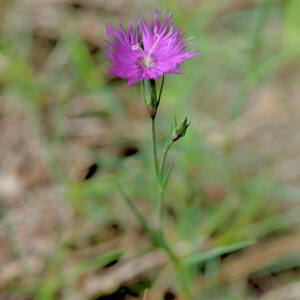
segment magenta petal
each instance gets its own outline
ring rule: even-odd
[[[180,65],[197,54],[199,51],[188,51],[185,41],[183,39],[183,33],[173,24],[171,15],[167,16],[163,18],[162,14],[156,10],[156,15],[154,19],[148,22],[142,17],[136,26],[132,21],[127,30],[122,24],[118,30],[111,25],[107,26],[108,39],[105,44],[105,53],[110,62],[110,73],[115,76],[127,79],[130,86],[142,80],[157,79],[166,74],[181,74],[180,69]]]

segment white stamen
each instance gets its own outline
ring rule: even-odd
[[[134,45],[131,47],[133,51],[139,50],[140,49],[140,45]]]
[[[138,49],[144,56],[145,54],[143,48],[141,47],[139,43],[137,43],[137,44],[132,46],[131,48],[133,51],[137,51]]]
[[[154,34],[156,38],[156,39],[149,52],[146,56],[145,53],[145,52],[139,43],[138,43],[135,45],[131,46],[131,49],[134,51],[138,51],[138,50],[142,53],[143,57],[142,62],[145,67],[148,68],[152,67],[152,63],[153,63],[151,56],[152,53],[154,49],[155,49],[159,42],[161,38],[161,37],[157,32],[157,26],[155,26],[154,30]],[[171,31],[172,33],[172,28]]]
[[[143,60],[145,66],[148,68],[152,66],[152,60],[150,56],[145,56]]]
[[[161,35],[157,34],[157,26],[155,26],[154,31],[154,33],[157,38],[155,42],[151,48],[147,56],[151,57],[150,56],[152,52],[156,47],[160,40],[160,36]]]

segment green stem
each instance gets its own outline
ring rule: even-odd
[[[148,233],[150,237],[154,247],[158,247],[164,250],[168,256],[176,271],[183,290],[186,295],[189,299],[193,299],[190,289],[189,282],[184,265],[179,258],[168,244],[164,236],[161,231],[157,232],[156,230],[152,229],[150,225],[149,225],[144,217],[134,203],[128,196],[124,191],[122,187],[118,185],[121,194],[126,203],[139,222],[144,228],[147,233]]]
[[[158,99],[157,104],[157,109],[160,103],[162,93],[164,85],[165,76],[163,76],[161,85]]]
[[[164,77],[163,77],[158,99],[156,102],[156,96],[155,81],[151,82],[151,100],[150,111],[149,108],[149,103],[145,100],[147,107],[151,119],[153,155],[156,178],[159,184],[160,193],[157,205],[157,218],[159,226],[159,230],[154,230],[149,226],[144,217],[135,206],[129,197],[122,193],[125,200],[142,225],[152,238],[153,246],[159,247],[165,251],[169,258],[175,269],[184,292],[189,299],[193,299],[185,266],[183,264],[180,259],[168,244],[163,231],[163,211],[162,207],[164,192],[170,171],[165,177],[164,172],[165,166],[168,153],[174,141],[171,138],[166,145],[164,150],[160,164],[158,162],[156,137],[155,118],[158,106],[159,106],[164,85]]]
[[[159,235],[162,240],[163,236],[163,213],[162,204],[163,200],[164,188],[160,186],[160,192],[158,201],[156,211],[158,223],[158,229]]]
[[[157,178],[160,186],[160,190],[159,197],[157,205],[157,218],[159,226],[159,229],[162,235],[163,219],[163,212],[162,208],[164,192],[166,184],[166,180],[164,176],[164,169],[168,152],[170,149],[173,143],[173,142],[171,139],[166,145],[166,146],[163,153],[159,169]]]
[[[164,237],[164,235],[160,234],[160,244],[161,248],[165,251],[174,267],[176,272],[183,291],[188,298],[188,299],[193,300],[194,298],[192,294],[191,289],[189,282],[190,282],[189,277],[186,271],[186,269],[181,260],[174,252],[170,246],[169,246]]]
[[[164,171],[167,155],[170,149],[173,144],[173,142],[171,139],[166,145],[163,153],[161,163],[160,162],[159,175],[161,180],[160,181],[161,186],[163,187],[164,185]]]
[[[190,286],[189,281],[188,275],[185,267],[178,256],[177,256],[173,250],[168,244],[165,238],[163,231],[163,211],[162,206],[163,202],[163,198],[168,176],[169,174],[165,177],[164,172],[167,156],[170,149],[174,142],[171,139],[166,145],[163,153],[161,161],[159,171],[157,167],[157,178],[159,182],[160,186],[160,190],[159,201],[157,205],[157,217],[159,224],[159,229],[157,233],[158,235],[158,239],[160,247],[165,251],[169,258],[175,269],[183,291],[188,298],[189,299],[193,299],[193,297]],[[157,160],[154,155],[154,161],[157,162]],[[156,154],[156,150],[152,152]]]
[[[157,156],[156,139],[156,135],[155,122],[155,118],[151,118],[152,126],[152,138],[153,152],[154,162],[156,175],[158,182],[159,180],[159,175],[158,160]]]

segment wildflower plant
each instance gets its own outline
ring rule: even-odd
[[[189,124],[187,117],[179,122],[175,120],[171,134],[166,143],[161,159],[158,159],[156,137],[156,127],[155,121],[157,113],[161,100],[166,74],[182,74],[180,71],[180,65],[189,59],[193,58],[199,51],[188,51],[186,42],[183,38],[184,34],[173,22],[171,14],[167,16],[163,13],[156,11],[153,19],[148,21],[143,18],[139,18],[137,22],[131,21],[126,29],[122,24],[118,30],[109,24],[107,28],[108,39],[105,45],[105,53],[110,62],[110,73],[114,76],[120,77],[128,80],[128,85],[140,83],[142,88],[142,92],[147,112],[151,120],[153,152],[155,172],[159,191],[159,200],[157,204],[157,217],[158,229],[151,228],[143,216],[139,211],[130,198],[121,190],[125,200],[133,212],[149,234],[155,246],[161,247],[167,254],[174,265],[183,288],[189,298],[191,298],[191,294],[188,281],[186,277],[186,271],[180,259],[169,245],[164,234],[162,226],[163,211],[162,210],[163,194],[172,169],[172,164],[166,171],[166,162],[168,153],[173,144],[185,135]],[[159,92],[157,92],[158,81],[161,81]]]

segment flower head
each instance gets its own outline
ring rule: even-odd
[[[105,52],[109,59],[111,64],[111,74],[118,77],[128,79],[128,84],[130,85],[143,80],[158,79],[163,75],[173,73],[177,74],[180,73],[180,64],[189,59],[199,52],[195,51],[188,51],[183,36],[184,34],[173,23],[171,15],[165,17],[159,12],[157,12],[155,18],[149,22],[141,18],[136,25],[129,24],[128,29],[121,25],[119,30],[115,29],[112,25],[108,25],[107,32],[109,38],[105,46]]]

